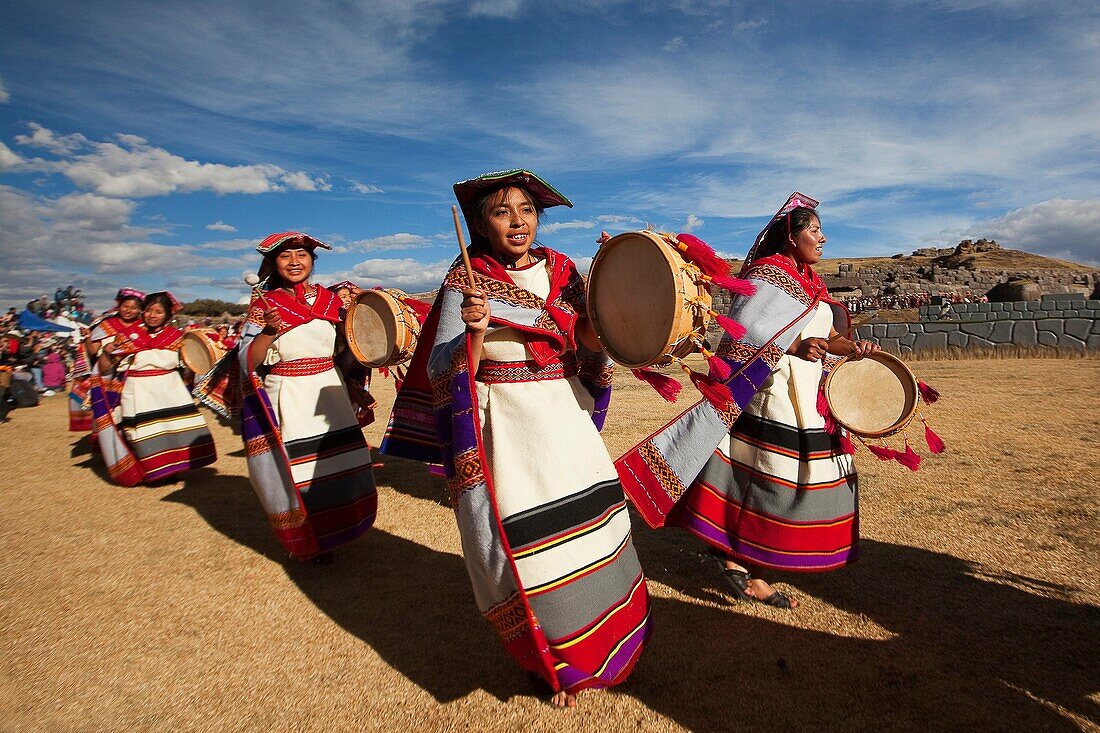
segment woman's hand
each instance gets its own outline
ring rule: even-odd
[[[488,328],[490,316],[490,307],[482,290],[465,287],[462,291],[464,297],[461,306],[461,317],[466,326],[467,331],[473,335],[484,335]]]
[[[820,361],[828,351],[829,343],[828,339],[817,337],[808,337],[799,340],[788,353],[810,362]]]
[[[273,305],[263,311],[263,316],[265,324],[265,331],[269,330],[277,333],[282,326],[283,322],[277,310]]]
[[[847,357],[851,360],[858,360],[870,354],[880,351],[880,347],[875,342],[861,340],[852,342],[852,349]]]

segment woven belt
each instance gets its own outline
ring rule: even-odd
[[[272,366],[269,373],[274,375],[294,377],[307,376],[323,373],[334,368],[334,361],[332,357],[314,357],[283,361],[279,362]]]
[[[136,377],[144,377],[159,376],[174,373],[176,370],[158,369],[137,370],[131,369],[125,372],[127,378]]]
[[[476,377],[477,381],[488,384],[505,383],[513,383],[563,379],[578,374],[575,359],[570,355],[562,360],[554,360],[540,368],[532,361],[520,361],[510,362],[486,360],[481,360]]]

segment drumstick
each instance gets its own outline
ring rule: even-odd
[[[477,289],[475,281],[472,267],[462,231],[458,213],[457,206],[452,205],[452,210],[458,243],[465,268],[470,288]]]
[[[839,333],[827,339],[829,343],[842,338],[847,338],[854,330],[868,322],[874,318],[874,315],[868,315],[857,321],[853,321],[846,331],[842,333]]]
[[[262,282],[254,273],[248,273],[244,279],[246,284],[250,285],[254,294],[259,297],[264,304],[266,308],[270,309],[272,307],[263,294],[262,286],[267,281],[266,277]]]

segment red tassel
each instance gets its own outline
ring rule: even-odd
[[[634,369],[630,371],[636,378],[648,384],[665,400],[671,402],[675,402],[683,386],[674,379],[665,375],[646,369]]]
[[[940,399],[940,393],[936,390],[922,381],[918,381],[918,386],[921,396],[925,403],[931,405]]]
[[[732,394],[726,386],[703,374],[692,370],[686,366],[682,366],[695,387],[717,410],[723,411],[733,400]]]
[[[386,367],[379,367],[378,370],[379,375],[384,378],[389,378],[389,369]]]
[[[677,239],[684,247],[683,251],[686,257],[696,265],[706,274],[712,278],[728,276],[730,269],[730,264],[718,256],[711,247],[694,235],[686,233],[677,234]]]
[[[715,276],[710,279],[714,284],[733,293],[746,296],[752,296],[756,291],[756,286],[749,280],[727,276]]]
[[[740,340],[746,335],[746,328],[739,323],[728,317],[715,313],[714,317],[719,326],[734,340]]]
[[[872,452],[875,456],[884,461],[895,459],[896,451],[888,447],[871,444],[865,444],[865,447]]]
[[[939,454],[943,453],[945,449],[945,445],[941,438],[925,423],[925,439],[929,449],[934,454]]]
[[[849,455],[854,455],[856,452],[856,444],[850,439],[846,433],[841,432],[839,436],[839,440],[842,452]]]
[[[706,357],[710,367],[710,372],[712,377],[720,381],[724,381],[733,376],[733,370],[725,360],[712,354]]]
[[[834,434],[838,433],[839,427],[830,409],[823,389],[819,389],[816,405],[817,413],[821,415],[824,421],[824,428],[827,433]]]
[[[921,462],[921,458],[912,448],[906,440],[904,453],[896,451],[894,457],[897,462],[913,471],[917,471]]]

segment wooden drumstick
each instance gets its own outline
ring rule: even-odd
[[[866,316],[857,321],[853,321],[845,332],[837,334],[827,339],[829,343],[842,338],[846,338],[854,331],[861,326],[873,319],[874,315]]]
[[[452,210],[458,243],[463,261],[465,267],[470,288],[476,289],[477,288],[471,263],[462,231],[458,210],[456,205],[452,205]]]
[[[253,292],[264,304],[266,308],[270,309],[272,306],[266,299],[263,293],[262,287],[266,280],[260,281],[259,277],[252,273],[250,273],[244,277],[246,284],[250,285]]]

